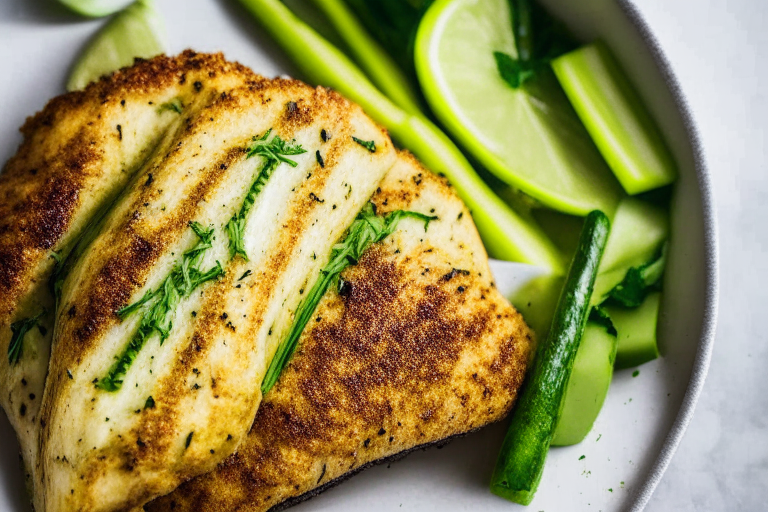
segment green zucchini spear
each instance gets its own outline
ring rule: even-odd
[[[296,16],[279,0],[240,0],[312,82],[334,88],[347,97],[361,105],[372,118],[386,127],[398,142],[409,149],[429,168],[448,177],[471,212],[490,255],[497,258],[534,264],[562,274],[564,269],[560,254],[539,228],[524,221],[487,186],[454,143],[422,114],[410,114],[399,107],[377,89],[350,59]]]
[[[564,285],[546,341],[539,347],[534,363],[517,404],[492,477],[491,491],[500,496],[526,506],[532,501],[542,474],[547,454],[561,413],[568,381],[589,313],[591,296],[600,261],[609,234],[610,224],[608,218],[601,211],[593,211],[587,216],[581,234],[579,244]]]

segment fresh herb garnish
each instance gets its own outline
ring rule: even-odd
[[[494,56],[497,66],[498,71],[502,79],[506,82],[513,88],[517,89],[524,83],[535,75],[535,65],[525,61],[513,59],[510,55],[502,52],[495,51]]]
[[[156,290],[148,290],[140,300],[119,310],[116,315],[122,320],[138,310],[142,310],[142,317],[136,332],[127,346],[109,369],[107,376],[97,382],[97,387],[106,391],[116,391],[120,389],[127,371],[148,339],[156,332],[160,337],[161,346],[169,336],[173,326],[171,317],[176,307],[182,299],[188,297],[191,293],[205,282],[217,279],[225,273],[219,261],[205,272],[199,269],[206,251],[211,248],[214,235],[214,228],[206,229],[198,222],[191,222],[190,226],[198,238],[198,242],[194,247],[183,254],[181,261],[176,264],[164,281]]]
[[[307,152],[298,144],[289,144],[276,135],[270,141],[268,139],[273,129],[269,129],[265,134],[258,138],[253,137],[253,143],[248,149],[247,158],[258,156],[264,157],[264,164],[247,192],[240,209],[230,220],[226,225],[226,229],[229,239],[230,258],[240,255],[247,262],[248,258],[244,245],[244,234],[246,217],[255,203],[255,199],[264,187],[274,171],[280,163],[285,163],[293,167],[297,166],[297,162],[285,157],[300,154]]]
[[[635,308],[640,306],[650,292],[659,289],[664,270],[666,259],[666,244],[662,248],[652,260],[638,267],[630,267],[623,280],[607,293],[607,298],[604,302],[616,304],[628,308]]]
[[[588,318],[588,321],[599,325],[605,329],[607,333],[613,336],[617,336],[617,331],[608,313],[600,306],[594,306],[590,311]]]
[[[373,203],[367,203],[352,224],[343,240],[332,248],[329,262],[321,271],[320,276],[309,292],[305,300],[301,302],[297,309],[295,318],[287,337],[280,345],[271,362],[262,385],[262,393],[266,394],[276,383],[283,369],[294,352],[299,338],[320,300],[331,284],[345,268],[358,262],[365,250],[373,244],[379,242],[394,232],[400,221],[405,218],[412,218],[425,222],[425,232],[430,222],[438,217],[430,216],[415,212],[399,210],[391,212],[385,216],[377,216]]]
[[[157,108],[157,112],[160,113],[167,111],[172,111],[181,114],[183,110],[183,104],[179,98],[175,98],[162,104]]]
[[[357,143],[367,149],[369,152],[374,153],[376,152],[376,148],[375,141],[371,140],[372,141],[366,141],[358,138],[354,136],[352,136],[353,141]]]
[[[540,6],[533,0],[512,0],[511,4],[513,33],[517,58],[513,57],[507,53],[495,51],[494,56],[500,77],[513,88],[517,89],[543,69],[547,68],[551,60],[575,48],[576,44],[566,30]]]
[[[28,331],[39,325],[39,320],[46,312],[45,308],[39,313],[32,317],[22,319],[12,323],[10,327],[12,335],[8,348],[8,358],[9,364],[15,365],[20,361],[23,354],[23,340]]]

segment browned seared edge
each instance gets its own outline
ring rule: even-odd
[[[403,238],[396,235],[368,251],[357,265],[345,271],[340,286],[327,292],[300,341],[299,349],[271,392],[264,399],[248,436],[237,452],[224,461],[214,472],[191,480],[172,493],[145,506],[146,511],[262,511],[308,497],[375,462],[482,427],[505,416],[512,406],[524,376],[532,345],[532,333],[512,306],[496,291],[487,264],[487,258],[469,214],[445,181],[422,169],[413,158],[406,155],[387,177],[373,200],[382,214],[395,209],[431,210],[432,203],[440,217],[426,233],[412,226]]]

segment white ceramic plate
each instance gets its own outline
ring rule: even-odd
[[[648,29],[629,2],[618,0],[541,0],[586,40],[602,36],[615,51],[660,125],[679,165],[680,173],[672,208],[672,239],[660,327],[661,359],[643,366],[635,379],[630,371],[617,372],[603,410],[591,434],[580,446],[552,449],[538,494],[529,510],[641,510],[659,481],[688,423],[707,370],[714,335],[717,289],[717,247],[709,184],[693,123],[673,76]],[[487,485],[505,426],[495,425],[456,441],[444,448],[415,453],[392,466],[377,466],[293,510],[441,510],[446,511],[522,509],[488,493]],[[17,130],[27,116],[40,109],[48,99],[62,92],[69,65],[102,21],[83,20],[44,0],[3,0],[0,4],[0,159],[4,163],[14,152],[21,139]],[[275,46],[234,0],[159,0],[168,25],[172,52],[189,47],[199,51],[224,51],[228,58],[238,60],[264,75],[290,74],[300,76]],[[29,511],[18,463],[18,450],[12,430],[3,415],[0,426],[0,511]],[[493,263],[499,282],[506,282],[505,265]]]

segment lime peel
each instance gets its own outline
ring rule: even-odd
[[[68,91],[83,89],[87,84],[126,66],[133,64],[135,58],[150,58],[165,52],[167,47],[164,22],[153,0],[138,0],[115,16],[94,36],[76,62],[71,72],[66,85]]]

